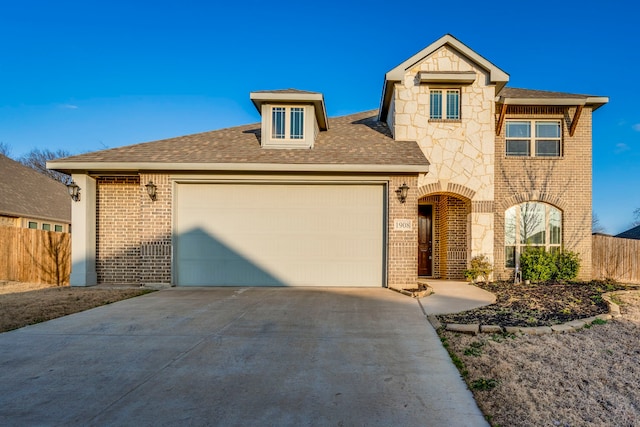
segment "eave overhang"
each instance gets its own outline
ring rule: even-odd
[[[261,108],[263,104],[310,104],[314,105],[316,120],[321,131],[328,131],[328,121],[323,94],[321,93],[310,92],[264,91],[250,92],[250,98],[260,114]]]
[[[570,97],[561,97],[557,98],[543,97],[512,97],[498,96],[496,99],[496,104],[515,105],[538,106],[590,106],[594,111],[609,102],[609,97],[588,96],[580,97],[578,96],[574,98]]]
[[[324,172],[347,173],[355,172],[362,173],[428,173],[429,164],[411,165],[349,164],[292,164],[270,163],[170,163],[148,162],[77,162],[51,161],[47,163],[47,168],[70,174],[77,173],[88,174],[104,172],[116,172],[121,173],[130,172],[152,171],[229,172]]]

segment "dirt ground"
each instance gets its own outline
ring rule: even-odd
[[[480,407],[493,426],[640,426],[640,291],[616,294],[621,304],[622,318],[595,325],[574,333],[535,336],[483,335],[475,336],[444,332],[440,336],[462,372]]]
[[[488,306],[456,314],[439,316],[441,323],[461,323],[465,324],[476,323],[484,325],[519,326],[525,327],[540,326],[549,326],[598,315],[608,312],[608,306],[601,296],[605,292],[617,291],[631,287],[613,282],[592,281],[590,282],[544,283],[526,285],[522,284],[515,285],[509,282],[479,283],[477,286],[492,293],[496,296],[496,303]]]
[[[91,288],[63,287],[53,287],[49,285],[30,284],[10,282],[0,284],[0,333],[70,314],[86,310],[114,302],[152,292],[151,290],[134,288],[124,289],[89,287]]]

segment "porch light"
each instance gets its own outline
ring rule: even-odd
[[[406,184],[407,183],[403,183],[403,185],[401,186],[395,191],[397,195],[399,200],[401,203],[405,203],[407,196],[409,188]]]
[[[76,202],[80,200],[80,188],[73,180],[71,183],[67,185],[68,192],[72,200],[76,201]]]
[[[156,194],[157,186],[151,181],[149,181],[148,184],[145,185],[147,192],[147,193],[151,199],[151,200],[155,201],[156,200],[157,192]]]

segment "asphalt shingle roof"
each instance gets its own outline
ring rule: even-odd
[[[640,225],[639,225],[635,227],[634,227],[619,234],[614,237],[617,237],[631,239],[635,239],[640,240]]]
[[[21,217],[29,217],[37,219],[43,219],[67,223],[71,223],[71,200],[65,185],[46,176],[3,155],[0,155],[0,214]]]
[[[404,141],[395,141],[386,125],[377,121],[377,110],[329,119],[329,130],[319,133],[313,149],[275,149],[261,148],[260,143],[261,128],[260,123],[206,132],[100,151],[60,159],[58,161],[83,163],[87,162],[166,163],[240,163],[361,165],[425,165],[429,164],[416,142]]]

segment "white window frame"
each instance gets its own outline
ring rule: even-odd
[[[535,201],[529,201],[511,207],[505,211],[505,231],[504,229],[505,265],[506,268],[513,268],[519,264],[519,258],[524,249],[537,248],[543,249],[548,252],[551,251],[561,250],[562,246],[563,222],[563,212],[554,206],[543,202]],[[531,209],[532,215],[536,215],[535,208],[544,208],[544,241],[540,243],[527,241],[530,236],[527,236],[526,229],[523,233],[523,221],[522,216],[523,209]],[[558,221],[555,239],[552,232],[552,216],[556,216],[553,219]],[[508,251],[513,251],[514,254],[513,263],[509,263]],[[509,222],[509,216],[514,213],[513,220]],[[531,221],[536,219],[532,216]]]
[[[562,121],[557,119],[514,119],[506,120],[505,129],[505,157],[525,157],[548,158],[561,158],[563,155],[563,134]],[[559,132],[559,137],[539,137],[537,134],[537,130],[536,123],[553,123],[557,124]],[[558,145],[558,155],[541,155],[537,154],[537,146],[539,141],[557,141]],[[529,136],[508,136],[509,123],[528,123],[529,127]],[[509,141],[528,141],[529,154],[510,154],[508,149],[509,145]]]
[[[429,120],[434,121],[459,121],[461,118],[461,88],[431,88],[429,91]],[[457,114],[453,117],[448,117],[451,114],[447,100],[449,93],[457,93]],[[433,95],[436,91],[440,94],[440,117],[434,117],[434,112]]]
[[[305,115],[306,111],[304,106],[295,106],[273,105],[270,109],[270,139],[273,141],[304,141],[306,133],[305,124]],[[276,134],[275,130],[275,116],[276,110],[281,110],[284,114],[284,134]],[[302,114],[299,119],[301,127],[301,134],[292,134],[293,122],[293,118],[294,114]]]

